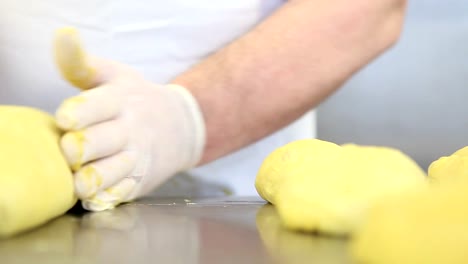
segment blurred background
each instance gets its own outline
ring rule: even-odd
[[[332,96],[318,108],[317,125],[318,138],[338,143],[348,143],[384,145],[398,148],[413,158],[425,169],[434,160],[444,155],[448,155],[468,144],[468,0],[410,0],[403,34],[398,44],[355,76],[337,93]]]

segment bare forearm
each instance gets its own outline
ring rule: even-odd
[[[340,86],[354,73],[394,43],[398,37],[404,12],[405,1],[395,0],[368,1],[364,0],[349,1],[344,0],[299,0],[288,2],[275,13],[247,34],[232,43],[183,74],[172,81],[189,88],[200,104],[207,125],[207,143],[201,164],[213,160],[253,142],[283,127],[317,105]]]

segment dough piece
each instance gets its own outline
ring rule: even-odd
[[[428,173],[430,179],[438,182],[446,180],[468,180],[468,147],[464,147],[451,155],[447,157],[442,157],[435,161],[429,166]]]
[[[285,146],[272,153],[263,163],[256,180],[256,187],[260,195],[268,201],[276,205],[284,226],[290,229],[308,231],[314,231],[336,235],[347,235],[361,223],[367,210],[379,199],[426,183],[424,171],[411,159],[400,151],[385,147],[363,146],[348,144],[341,147],[328,142],[313,139],[296,141]]]
[[[324,170],[334,164],[341,154],[339,146],[333,143],[319,140],[298,140],[277,149],[268,156],[264,161],[256,177],[255,186],[257,191],[261,197],[272,204],[276,204],[276,195],[281,188],[282,190],[285,181],[290,180],[287,178],[297,175],[305,175],[310,173],[307,170],[311,167],[315,167],[315,171]],[[306,163],[310,167],[305,167]]]
[[[59,139],[60,133],[55,126],[54,119],[46,113],[30,108],[11,106],[0,106],[0,237],[6,237],[32,228],[42,224],[64,213],[75,204],[76,198],[74,194],[72,174],[61,152],[59,145]]]
[[[351,246],[351,252],[354,259],[357,263],[380,264],[438,264],[442,263],[459,264],[468,263],[468,256],[466,249],[468,238],[468,182],[447,182],[443,184],[435,184],[417,191],[389,199],[371,209],[363,226],[354,236]]]

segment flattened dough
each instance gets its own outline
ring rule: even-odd
[[[30,108],[11,106],[0,106],[0,237],[7,237],[40,225],[64,213],[75,204],[76,198],[74,194],[72,174],[61,152],[59,145],[60,132],[56,128],[54,120],[51,116],[43,112]]]
[[[398,150],[386,147],[364,146],[349,144],[341,146],[328,142],[315,139],[292,142],[276,150],[267,157],[261,167],[256,179],[256,187],[259,194],[265,199],[275,205],[281,218],[283,225],[290,229],[296,230],[311,231],[336,235],[346,235],[353,231],[362,222],[366,212],[377,200],[393,194],[402,192],[413,187],[426,184],[426,174],[413,160]]]

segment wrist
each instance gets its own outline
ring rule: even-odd
[[[175,84],[167,84],[167,88],[177,93],[182,100],[186,118],[187,127],[189,128],[186,135],[188,139],[186,143],[188,144],[188,152],[189,150],[187,161],[184,167],[180,170],[186,170],[196,166],[200,162],[202,158],[205,147],[206,141],[206,126],[202,111],[197,100],[188,89],[181,85]]]

